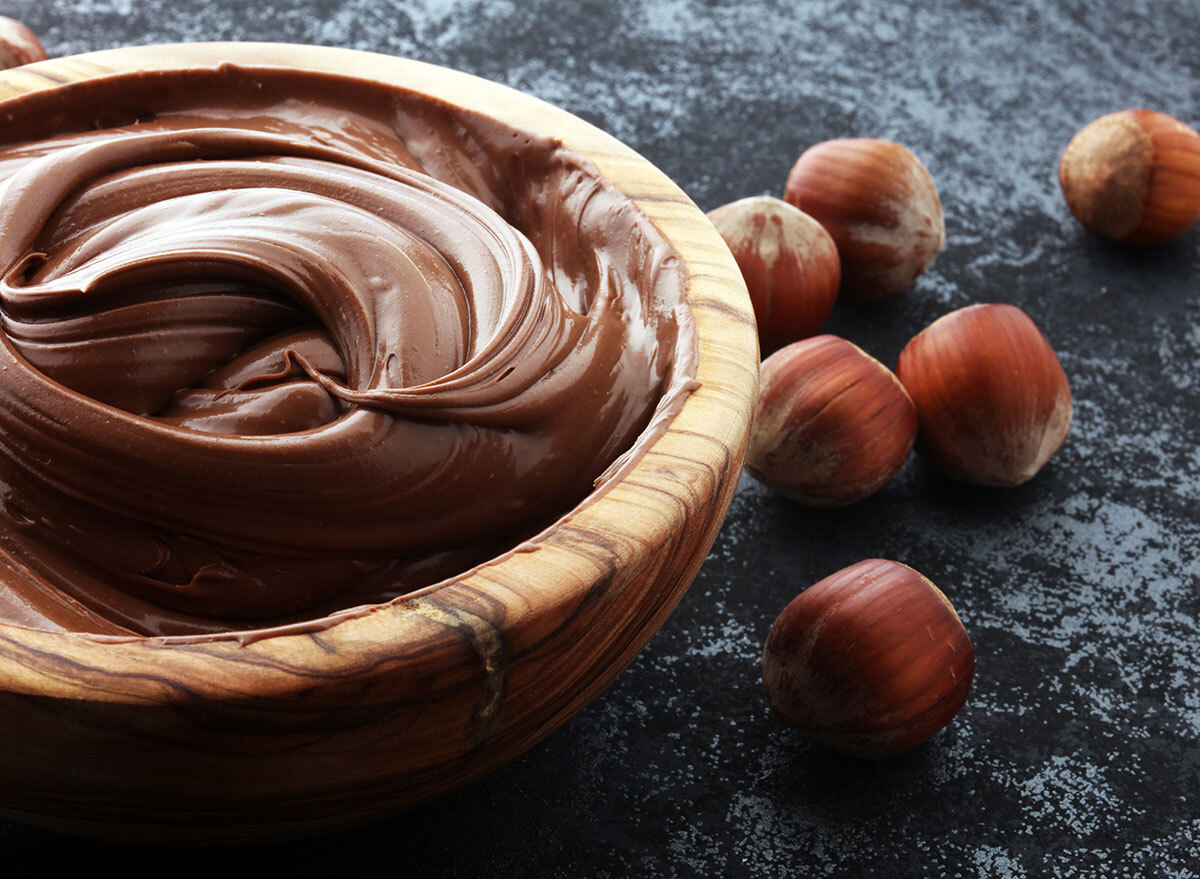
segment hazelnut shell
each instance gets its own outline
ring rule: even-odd
[[[977,484],[999,486],[1018,485],[1033,477],[1065,441],[1072,419],[1072,401],[1068,380],[1050,344],[1027,315],[1017,307],[1004,304],[978,304],[944,315],[912,339],[901,352],[896,372],[914,402],[920,421],[916,449],[933,468],[951,477]]]
[[[1070,141],[1059,162],[1059,180],[1067,205],[1078,220],[1093,233],[1112,241],[1139,246],[1157,246],[1179,237],[1200,219],[1200,133],[1173,117],[1146,108],[1109,113],[1086,126]]]
[[[945,225],[935,183],[925,166],[906,147],[888,140],[856,138],[826,141],[808,148],[794,164],[786,183],[785,200],[817,219],[829,232],[837,245],[842,269],[842,295],[862,301],[883,299],[907,289],[945,247]]]
[[[785,202],[769,196],[757,196],[739,200],[713,210],[707,215],[729,247],[742,272],[755,314],[761,350],[765,355],[787,344],[819,333],[829,317],[837,297],[841,274],[837,248],[829,234],[817,221]]]
[[[33,31],[21,22],[0,15],[0,69],[7,69],[47,59],[47,53]]]
[[[947,724],[965,704],[974,671],[974,651],[966,630],[951,604],[932,582],[908,566],[884,559],[869,559],[841,570],[818,582],[791,601],[773,624],[763,649],[762,672],[768,700],[779,718],[832,748],[860,758],[888,758],[917,746]]]
[[[851,343],[834,335],[823,335],[789,345],[767,358],[760,367],[760,392],[745,465],[752,477],[793,500],[815,506],[844,506],[862,500],[886,484],[903,465],[913,446],[917,428],[917,413],[905,389],[887,367]]]

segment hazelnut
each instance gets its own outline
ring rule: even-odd
[[[851,343],[834,335],[823,335],[789,345],[767,358],[760,366],[760,393],[745,464],[749,473],[772,489],[803,504],[828,507],[848,505],[871,495],[891,479],[904,463],[912,449],[917,428],[917,414],[904,388],[888,368]]]
[[[756,318],[761,351],[769,353],[791,342],[810,337],[821,331],[833,308],[840,281],[840,268],[836,246],[826,230],[816,221],[793,206],[773,197],[758,196],[742,199],[714,210],[707,215],[729,247],[745,279]]]
[[[859,758],[891,757],[917,746],[947,724],[964,705],[975,669],[972,643],[952,605],[933,583],[913,569],[893,561],[872,558],[840,570],[807,589],[787,605],[772,626],[763,650],[762,675],[770,705],[781,719],[830,747]]]
[[[1188,230],[1200,216],[1200,134],[1172,116],[1146,109],[1120,111],[1101,117],[1080,130],[1069,143],[1059,162],[1059,180],[1067,205],[1078,220],[1090,231],[1109,240],[1133,245],[1154,246],[1175,239]]]
[[[866,301],[886,298],[908,288],[945,247],[945,229],[941,206],[933,179],[922,163],[904,146],[880,139],[838,139],[813,145],[800,156],[786,180],[785,200],[816,219],[828,230],[837,245],[842,269],[841,294],[854,299]]]
[[[34,33],[25,25],[11,18],[0,16],[0,69],[5,69],[47,59],[47,53]]]
[[[917,450],[932,467],[952,477],[976,484],[1002,486],[1021,484],[1034,476],[1065,440],[1072,420],[1072,400],[1066,376],[1052,348],[1030,318],[1018,307],[1001,304],[980,304],[957,310],[938,319],[910,341],[900,355],[896,374],[910,394],[920,419]]]

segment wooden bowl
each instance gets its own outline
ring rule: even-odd
[[[652,220],[685,261],[699,346],[698,387],[632,470],[599,497],[567,514],[524,551],[312,635],[288,634],[245,643],[164,638],[113,640],[0,625],[0,812],[23,822],[86,836],[158,843],[240,842],[301,836],[361,823],[431,799],[485,773],[533,745],[590,701],[627,665],[671,613],[703,562],[730,503],[742,462],[758,376],[755,324],[738,269],[708,220],[666,176],[618,141],[570,114],[500,85],[418,62],[340,49],[262,44],[198,44],[120,49],[44,62],[0,74],[0,98],[121,71],[236,64],[311,68],[397,84],[556,138],[587,157]]]

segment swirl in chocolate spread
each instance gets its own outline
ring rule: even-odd
[[[551,140],[396,88],[300,71],[225,68],[116,76],[5,102],[9,142],[0,158],[0,619],[31,626],[112,635],[199,634],[284,624],[392,598],[477,565],[540,530],[586,496],[606,468],[633,446],[663,400],[685,394],[692,355],[682,268],[655,228],[585,160]],[[73,116],[104,106],[106,118],[85,129]]]

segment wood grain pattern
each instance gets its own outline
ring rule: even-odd
[[[512,554],[463,576],[312,635],[287,635],[245,644],[172,638],[117,641],[0,627],[0,812],[30,823],[88,836],[158,842],[234,842],[293,837],[360,823],[428,800],[477,777],[530,747],[591,700],[627,665],[670,614],[697,572],[725,515],[740,471],[757,384],[757,349],[753,318],[737,267],[705,217],[668,178],[617,140],[575,117],[512,89],[423,63],[339,49],[258,44],[197,44],[123,49],[49,61],[0,74],[0,98],[118,71],[221,64],[298,66],[381,79],[499,117],[517,126],[558,136],[630,196],[679,252],[690,272],[690,298],[699,339],[698,388],[638,463],[603,495],[568,514],[540,537],[534,550]]]

